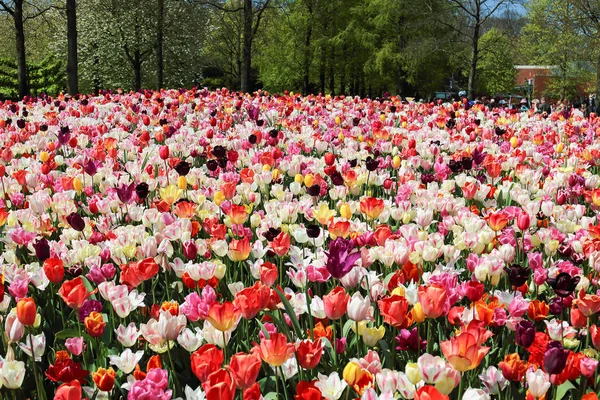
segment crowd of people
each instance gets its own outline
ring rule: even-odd
[[[527,112],[535,114],[549,115],[553,113],[562,113],[567,117],[576,117],[587,118],[592,113],[596,113],[597,110],[595,93],[588,96],[580,96],[576,97],[572,100],[568,99],[551,102],[547,98],[543,97],[529,101],[527,98],[522,98],[516,102],[512,99],[507,100],[502,98],[486,97],[478,97],[473,100],[469,100],[464,92],[459,93],[462,100],[471,106],[475,104],[483,104],[489,108],[503,108],[513,110],[520,112]]]

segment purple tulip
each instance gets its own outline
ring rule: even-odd
[[[411,330],[402,329],[400,333],[396,338],[398,345],[396,348],[398,350],[413,350],[417,351],[421,350],[425,350],[426,346],[426,340],[421,340],[419,336],[417,328],[416,327]]]
[[[70,226],[74,229],[80,232],[84,230],[85,226],[85,222],[81,216],[74,212],[67,216],[66,219]]]
[[[356,250],[354,241],[339,237],[329,243],[329,251],[326,253],[328,257],[326,265],[326,268],[333,277],[340,279],[350,272],[354,267],[356,262],[361,256],[360,252]]]
[[[92,161],[93,160],[88,160],[88,161],[84,166],[84,172],[91,176],[93,176],[95,175],[97,171],[97,167],[96,162]]]
[[[122,184],[120,187],[116,189],[117,193],[118,196],[121,201],[122,202],[126,204],[130,202],[136,187],[135,183],[128,184],[130,185]]]
[[[535,325],[531,321],[523,320],[516,325],[516,340],[517,344],[525,348],[529,347],[533,344],[535,337]]]
[[[259,109],[255,107],[251,106],[252,107],[247,108],[247,112],[250,119],[256,121],[258,118],[259,113]]]
[[[549,343],[543,358],[543,362],[544,370],[549,374],[559,374],[565,368],[569,352],[562,347],[561,343],[557,341],[554,341]]]
[[[33,246],[35,250],[36,256],[40,262],[43,262],[50,257],[50,248],[48,242],[45,238],[41,238],[34,243]]]
[[[92,313],[90,312],[101,312],[102,310],[102,303],[99,301],[95,300],[91,300],[87,299],[83,304],[82,307],[78,310],[79,314],[79,318],[82,323],[85,319],[87,317]]]

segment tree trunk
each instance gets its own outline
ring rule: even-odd
[[[335,74],[334,65],[335,51],[335,47],[332,46],[331,49],[329,61],[329,88],[331,96],[335,96]]]
[[[164,76],[164,61],[163,57],[164,35],[164,0],[157,0],[157,14],[158,12],[157,21],[157,26],[156,53],[157,63],[156,88],[159,92],[163,86]]]
[[[326,68],[325,61],[326,59],[325,46],[322,46],[321,58],[320,63],[319,79],[320,89],[320,93],[324,95],[325,94],[325,90]]]
[[[480,32],[479,17],[474,28],[472,40],[472,55],[469,75],[468,82],[468,94],[469,100],[473,98],[476,79],[477,66],[479,54],[479,38]]]
[[[307,95],[310,93],[310,72],[311,56],[310,47],[312,31],[312,10],[309,6],[309,13],[311,16],[309,21],[305,39],[304,69],[303,78],[304,94]]]
[[[134,61],[133,63],[135,79],[135,90],[138,91],[141,89],[142,85],[142,71],[141,64],[142,66],[141,55],[139,49],[136,49],[134,53]]]
[[[23,15],[23,0],[15,0],[14,5],[14,12],[13,16],[14,20],[16,39],[16,48],[18,68],[18,94],[21,98],[29,94],[29,87],[27,79],[25,37]]]
[[[346,75],[346,66],[343,60],[345,60],[346,54],[346,46],[344,45],[342,53],[342,66],[340,67],[341,71],[340,82],[340,95],[344,95],[346,90],[346,81],[345,83]]]
[[[596,99],[595,97],[596,110],[598,107],[598,103],[600,100],[600,53],[599,51],[597,62],[597,74],[596,78],[597,82],[596,91]]]
[[[78,62],[77,33],[76,10],[76,0],[66,0],[67,29],[68,51],[67,71],[68,91],[70,95],[75,95],[79,93],[78,84]]]
[[[243,17],[244,19],[243,34],[242,57],[242,61],[240,77],[241,79],[240,86],[241,92],[249,92],[251,89],[250,85],[251,75],[251,59],[253,35],[253,4],[252,0],[244,0],[244,13]]]

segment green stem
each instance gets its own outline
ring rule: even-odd
[[[285,397],[286,400],[288,400],[288,394],[286,388],[285,375],[284,377],[283,367],[280,366],[281,378],[283,385],[283,389]]]
[[[33,339],[33,328],[28,328],[32,357],[32,367],[34,375],[34,379],[36,384],[38,399],[43,400],[46,398],[45,393],[42,382],[38,374],[35,357],[35,353]]]
[[[174,365],[171,354],[170,343],[167,342],[167,351],[169,362],[172,372],[173,377],[175,384],[174,392],[176,394],[180,392],[181,385],[178,378]]]

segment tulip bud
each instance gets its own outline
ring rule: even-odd
[[[182,190],[186,190],[187,188],[187,181],[185,176],[179,176],[178,181],[177,179],[178,188]]]
[[[352,212],[350,206],[347,204],[342,204],[339,211],[341,216],[346,219],[348,220],[349,219],[352,217]]]
[[[162,160],[166,160],[168,159],[170,154],[169,147],[167,146],[161,146],[159,149],[159,155]]]
[[[192,260],[196,258],[197,254],[197,247],[196,245],[193,241],[189,240],[183,244],[183,251],[184,255],[188,260]]]
[[[37,307],[34,300],[31,298],[22,298],[17,304],[17,317],[19,321],[25,326],[33,326],[35,322],[37,311]]]
[[[517,216],[517,226],[521,231],[525,231],[529,229],[531,223],[531,219],[529,214],[527,213],[522,213]]]
[[[73,188],[79,193],[82,191],[83,187],[81,180],[78,178],[74,178],[73,183]]]

